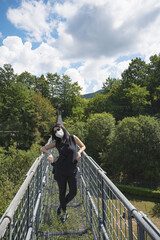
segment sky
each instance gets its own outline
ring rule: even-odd
[[[45,75],[48,73],[57,73],[60,75],[66,74],[71,78],[72,82],[77,82],[82,88],[81,94],[94,92],[102,88],[103,84],[108,77],[115,78],[121,78],[121,74],[129,65],[132,59],[139,57],[147,63],[149,62],[149,58],[155,54],[159,55],[160,51],[160,0],[1,0],[0,9],[0,68],[5,64],[11,64],[15,72],[19,74],[26,71],[37,76]]]

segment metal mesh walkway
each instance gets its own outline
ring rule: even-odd
[[[61,223],[60,220],[60,216],[56,216],[56,210],[59,204],[59,202],[58,187],[56,182],[53,177],[53,175],[50,171],[48,183],[46,187],[46,195],[45,193],[43,208],[41,221],[38,234],[38,239],[43,239],[41,240],[48,239],[82,239],[89,240],[94,239],[92,235],[86,220],[86,217],[81,198],[79,189],[76,196],[67,206],[67,211],[69,215],[69,217],[65,223]]]

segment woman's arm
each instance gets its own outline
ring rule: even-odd
[[[53,164],[54,158],[53,160],[53,155],[49,152],[47,151],[50,149],[55,147],[56,146],[56,142],[55,142],[48,144],[44,146],[39,150],[42,152],[48,154],[48,158],[47,158],[51,164],[52,162]]]
[[[80,148],[78,152],[77,153],[77,160],[79,163],[81,156],[81,154],[86,148],[82,141],[76,136],[74,134],[74,138],[76,143]]]

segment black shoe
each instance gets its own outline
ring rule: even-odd
[[[59,205],[56,211],[56,214],[59,215],[61,214],[61,207]]]
[[[67,212],[63,212],[63,213],[60,220],[61,220],[62,223],[66,222],[66,221],[69,216]]]

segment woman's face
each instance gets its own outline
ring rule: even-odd
[[[54,133],[56,137],[61,138],[63,138],[64,134],[64,132],[62,128],[60,127],[55,127],[54,129]]]
[[[54,130],[55,135],[57,131],[61,130],[61,127],[55,127]]]

